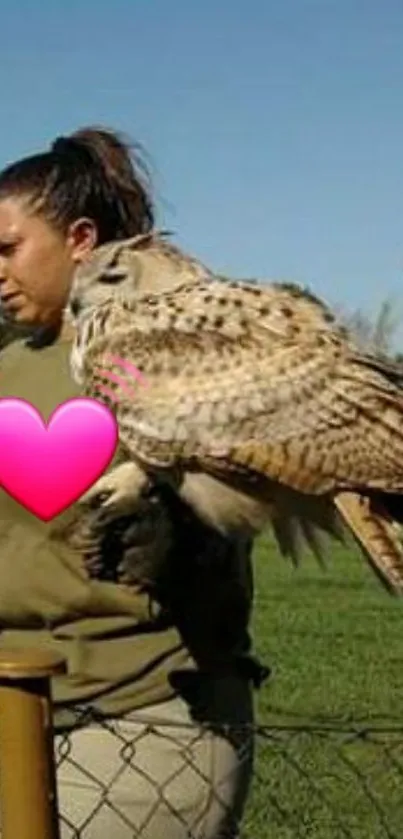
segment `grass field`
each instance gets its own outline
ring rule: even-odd
[[[258,722],[270,728],[266,735],[258,737],[257,776],[245,820],[244,835],[248,839],[294,839],[299,836],[314,839],[378,839],[403,837],[403,603],[387,594],[380,585],[357,550],[330,543],[328,568],[325,572],[309,554],[297,571],[279,555],[270,539],[264,537],[255,550],[255,604],[253,629],[255,648],[261,659],[273,668],[272,677],[256,696]]]

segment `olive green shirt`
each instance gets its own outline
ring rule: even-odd
[[[173,670],[185,664],[193,664],[175,628],[160,630],[153,623],[156,610],[147,594],[104,580],[90,579],[80,556],[49,539],[55,527],[61,525],[68,511],[47,524],[37,518],[0,489],[0,648],[31,647],[54,650],[66,657],[66,674],[54,678],[52,688],[56,711],[56,725],[63,706],[69,703],[89,701],[103,713],[120,713],[169,698],[174,693],[167,677]],[[79,394],[69,372],[70,340],[61,338],[57,343],[36,351],[18,341],[2,350],[0,357],[0,397],[12,396],[28,400],[47,419],[60,403]]]
[[[221,669],[226,662],[249,649],[248,624],[252,591],[228,565],[227,548],[214,550],[199,523],[187,530],[179,514],[180,534],[172,551],[182,555],[179,582],[171,585],[180,620],[169,624],[160,622],[160,605],[141,589],[90,575],[81,554],[53,537],[78,504],[49,523],[42,522],[0,489],[0,649],[22,647],[52,650],[64,655],[67,672],[53,678],[52,687],[56,727],[68,724],[68,707],[75,704],[89,704],[103,714],[120,714],[168,699],[176,693],[170,679],[176,671],[200,668],[197,649],[205,663],[211,657]],[[32,403],[46,420],[59,404],[80,393],[71,378],[69,366],[70,339],[62,336],[57,342],[41,349],[33,349],[18,341],[4,348],[0,355],[0,397],[19,397]],[[208,562],[196,557],[202,543]],[[181,632],[172,624],[181,625]]]

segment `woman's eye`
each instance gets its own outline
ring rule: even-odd
[[[116,284],[126,279],[126,276],[124,272],[108,272],[101,274],[98,278],[98,282],[105,284]]]

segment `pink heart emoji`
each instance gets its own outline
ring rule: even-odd
[[[46,424],[37,409],[29,402],[16,398],[1,398],[0,403],[0,484],[6,492],[38,518],[48,522],[75,502],[102,474],[112,459],[118,442],[118,428],[112,413],[102,403],[90,398],[73,398],[60,404],[53,413]]]

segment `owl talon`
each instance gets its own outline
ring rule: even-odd
[[[102,490],[91,498],[89,503],[91,507],[96,508],[103,507],[107,506],[110,499],[113,495],[112,491]]]
[[[150,483],[147,475],[135,464],[131,462],[122,464],[114,469],[108,474],[99,479],[93,486],[81,499],[81,503],[96,509],[101,509],[108,517],[113,518],[133,514],[137,510],[144,493],[149,489]]]

